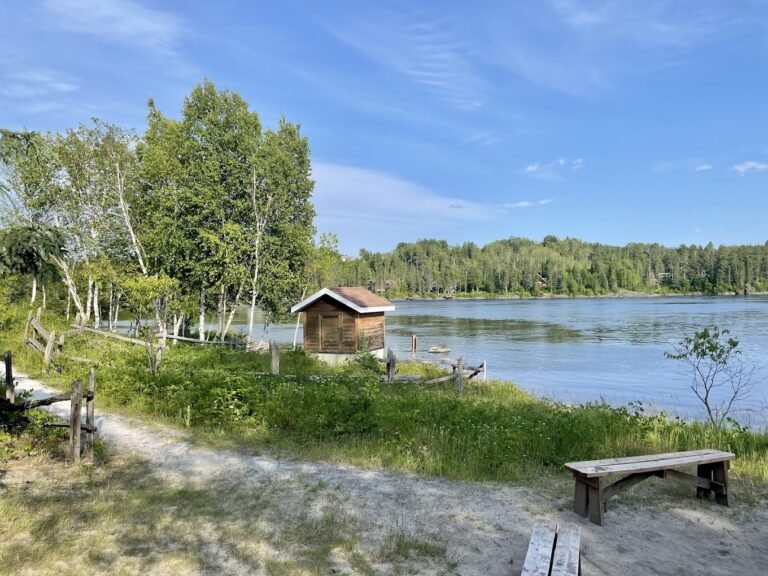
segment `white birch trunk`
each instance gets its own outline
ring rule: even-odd
[[[260,245],[264,230],[267,224],[270,208],[273,200],[273,196],[269,194],[263,207],[260,208],[257,195],[259,188],[259,180],[254,167],[252,170],[252,185],[251,194],[253,214],[253,222],[256,232],[254,240],[254,260],[253,264],[254,270],[251,288],[251,300],[249,309],[248,326],[248,344],[250,345],[253,341],[253,329],[255,317],[255,311],[257,299],[257,287],[260,269]]]
[[[81,318],[84,316],[84,312],[81,300],[80,300],[77,292],[77,288],[68,265],[62,258],[56,257],[52,257],[52,260],[61,272],[66,286],[67,286],[69,298],[70,298]],[[68,313],[68,319],[69,317],[69,311]]]
[[[229,330],[238,306],[239,306],[242,293],[243,289],[243,284],[241,283],[236,294],[236,296],[226,322],[222,336],[222,343],[225,337]]]
[[[123,218],[131,240],[131,244],[138,261],[142,274],[146,277],[148,273],[144,260],[142,248],[133,228],[127,203],[125,199],[125,174],[121,171],[119,163],[115,163],[117,185],[118,199]]]
[[[45,311],[47,304],[47,297],[46,286],[44,282],[41,282],[42,296],[42,307]]]
[[[205,326],[205,291],[204,287],[201,291],[199,309],[198,337],[200,341],[206,341]]]
[[[113,322],[114,300],[114,295],[113,284],[109,282],[109,293],[108,316],[108,329],[110,332],[113,331]]]
[[[36,300],[37,292],[37,276],[33,276],[33,278],[31,292],[30,306],[33,306]]]
[[[66,319],[68,323],[70,319],[71,296],[71,293],[67,292],[67,296],[66,315]]]
[[[297,345],[297,339],[298,331],[302,314],[300,311],[297,316],[293,340],[293,349],[295,352]],[[306,286],[303,290],[302,295],[300,300],[303,301],[305,297],[307,289]]]
[[[173,329],[173,336],[178,337],[180,333],[181,328],[184,318],[184,314],[179,314],[174,316]]]
[[[220,288],[219,301],[219,325],[218,334],[219,338],[222,343],[224,342],[224,329],[226,310],[226,290],[224,284],[222,283]]]
[[[85,315],[81,318],[83,318],[83,323],[86,324],[90,321],[92,303],[93,299],[93,288],[94,282],[91,276],[89,276],[87,281],[88,283],[88,290],[86,303],[85,310],[84,309]]]
[[[257,296],[255,286],[252,286],[251,295],[251,299],[249,307],[248,318],[248,329],[247,344],[250,345],[253,341],[253,328],[255,316],[256,300]]]
[[[120,302],[121,302],[119,294],[117,294],[115,300],[115,306],[114,315],[113,326],[116,330],[116,325],[118,321],[120,309]]]
[[[100,305],[99,290],[99,286],[97,282],[94,282],[93,295],[93,302],[94,324],[94,328],[99,329],[101,324]]]

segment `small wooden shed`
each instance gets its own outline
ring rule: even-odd
[[[304,312],[304,350],[334,364],[350,357],[366,346],[374,354],[383,358],[385,345],[385,312],[392,311],[396,308],[390,301],[362,287],[339,287],[335,288],[324,288],[291,308],[291,313]]]

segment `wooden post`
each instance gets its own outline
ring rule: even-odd
[[[588,486],[588,508],[589,518],[591,522],[602,526],[605,508],[604,507],[602,491],[602,483],[601,478],[597,478],[595,484]]]
[[[730,504],[729,497],[728,475],[728,471],[730,463],[729,461],[725,461],[721,462],[715,463],[713,470],[713,480],[724,487],[715,491],[715,498],[717,503],[727,506]]]
[[[389,350],[388,348],[386,368],[387,367],[387,382],[393,382],[395,378],[396,370],[396,358],[394,353],[391,348]]]
[[[483,368],[482,373],[482,381],[485,382],[487,381],[487,361],[484,361],[482,365]]]
[[[75,379],[72,384],[70,419],[70,461],[74,464],[78,464],[80,460],[80,445],[81,423],[81,417],[83,394],[83,386],[81,380]]]
[[[42,308],[40,307],[38,307],[36,313],[36,318],[39,323],[41,320],[42,312]]]
[[[24,334],[24,341],[25,343],[27,339],[29,334],[29,327],[32,320],[32,313],[31,309],[28,313],[27,320],[25,325]]]
[[[94,460],[94,440],[95,424],[94,403],[95,381],[95,369],[91,367],[89,374],[86,402],[86,424],[87,428],[86,435],[85,457],[92,463]]]
[[[713,472],[714,466],[711,464],[699,464],[697,467],[697,476],[711,482],[713,479]],[[701,486],[697,486],[696,491],[697,498],[708,499],[711,495],[713,490]]]
[[[50,332],[48,340],[47,339],[44,355],[44,363],[47,367],[51,364],[51,360],[53,355],[54,348],[56,341],[55,335],[55,331]]]
[[[462,392],[464,388],[464,363],[463,358],[459,358],[456,365],[455,370],[455,383],[454,387],[457,392]]]
[[[4,353],[5,369],[5,397],[11,404],[15,403],[15,391],[12,366],[12,353],[8,351]]]
[[[412,335],[412,351],[411,349],[412,354],[415,354],[417,350],[417,337],[416,335]]]
[[[271,370],[272,374],[279,374],[280,354],[279,345],[274,341],[270,341],[271,359]]]

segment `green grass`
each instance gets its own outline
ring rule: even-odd
[[[506,382],[468,383],[460,395],[449,385],[427,387],[411,383],[382,384],[363,362],[337,371],[299,352],[284,352],[281,358],[281,376],[268,375],[270,357],[266,354],[179,345],[169,349],[159,374],[148,373],[143,348],[84,335],[67,339],[65,353],[97,360],[97,406],[142,415],[190,429],[197,439],[211,444],[267,449],[280,454],[390,468],[456,479],[535,483],[547,478],[562,478],[564,462],[649,453],[708,448],[728,450],[738,455],[733,467],[734,479],[756,494],[768,487],[768,432],[734,427],[715,429],[702,422],[687,422],[660,415],[646,416],[640,407],[612,407],[600,402],[571,407],[537,398]],[[11,324],[2,335],[14,344],[19,368],[38,374],[41,370],[39,355],[18,346],[18,326]],[[63,385],[86,374],[88,366],[62,361],[63,374],[48,376]],[[402,370],[433,377],[435,369],[421,365],[403,366]],[[45,317],[46,327],[62,321]]]

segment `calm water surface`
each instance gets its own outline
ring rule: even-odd
[[[665,358],[663,354],[682,338],[705,326],[716,324],[738,337],[745,355],[759,366],[758,382],[748,400],[740,404],[740,419],[763,425],[768,418],[768,296],[749,297],[712,297],[544,299],[474,301],[397,301],[395,312],[387,314],[387,343],[401,358],[410,356],[411,334],[419,338],[420,357],[436,357],[425,352],[431,345],[446,344],[451,348],[450,358],[462,357],[471,365],[487,360],[490,378],[510,380],[538,394],[568,402],[582,402],[603,398],[614,405],[638,400],[658,410],[662,409],[691,417],[701,416],[701,409],[689,388],[690,375],[681,372],[679,363]],[[271,337],[289,343],[293,337],[293,326],[284,325],[273,327]]]

